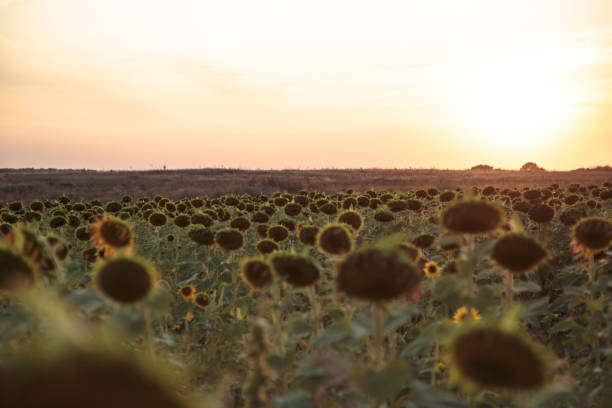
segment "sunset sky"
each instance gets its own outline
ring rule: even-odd
[[[467,168],[480,163],[514,169],[531,160],[550,170],[612,164],[612,0],[424,0],[303,0],[0,0],[0,167],[40,167],[114,169],[188,168],[209,167],[273,168],[372,167]]]

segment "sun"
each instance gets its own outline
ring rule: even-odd
[[[493,149],[510,149],[514,151],[531,151],[548,145],[558,137],[575,112],[576,95],[568,74],[571,69],[566,62],[569,57],[561,58],[555,54],[540,54],[531,52],[497,58],[471,67],[470,72],[466,74],[465,87],[462,98],[463,105],[461,111],[470,133],[481,143]]]

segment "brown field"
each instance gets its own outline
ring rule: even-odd
[[[136,197],[160,194],[173,199],[201,195],[213,196],[229,193],[271,193],[279,191],[295,192],[303,188],[330,192],[348,189],[363,190],[367,189],[400,191],[414,188],[435,187],[442,189],[453,189],[473,185],[478,186],[493,185],[500,187],[546,186],[554,182],[564,186],[574,183],[589,185],[612,181],[612,172],[583,170],[571,171],[553,171],[531,172],[504,170],[483,171],[461,170],[439,170],[343,169],[321,170],[266,170],[196,169],[190,170],[144,171],[23,171],[5,170],[0,172],[0,201],[46,199],[55,198],[63,193],[76,200],[100,199],[105,200],[117,199],[127,194]]]

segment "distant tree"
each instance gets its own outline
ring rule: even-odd
[[[522,171],[545,171],[545,169],[540,167],[535,163],[533,162],[527,162],[519,169]]]
[[[481,164],[474,166],[470,169],[473,170],[492,170],[494,169],[492,166],[484,164]]]

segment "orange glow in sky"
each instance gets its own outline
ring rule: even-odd
[[[551,170],[612,164],[612,0],[427,0],[333,0],[223,0],[0,0],[0,167],[35,167],[127,169],[218,167],[269,168],[371,167],[468,168],[478,163],[516,169],[529,160]]]

